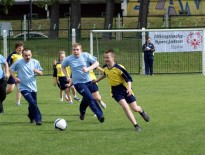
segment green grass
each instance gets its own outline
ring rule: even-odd
[[[35,154],[52,155],[60,154],[73,155],[127,155],[141,155],[145,154],[154,155],[200,155],[204,154],[205,149],[205,138],[204,89],[205,81],[202,75],[200,74],[196,75],[154,75],[153,77],[140,75],[132,77],[134,81],[133,86],[138,103],[149,113],[152,122],[146,123],[139,114],[135,114],[138,122],[142,130],[138,133],[135,132],[132,125],[128,120],[120,107],[110,96],[107,79],[99,83],[100,92],[103,99],[107,104],[107,108],[104,110],[105,120],[103,124],[99,123],[88,108],[85,121],[80,121],[78,117],[79,113],[79,103],[75,102],[72,106],[67,103],[59,101],[59,90],[52,85],[52,77],[47,76],[37,77],[38,85],[38,102],[43,118],[43,126],[38,126],[29,123],[27,116],[27,103],[23,98],[21,102],[22,106],[16,106],[14,97],[15,93],[8,95],[4,103],[5,114],[0,115],[0,126],[1,136],[0,141],[1,145],[0,154],[3,155],[13,154],[18,155],[31,155]],[[68,123],[68,128],[64,131],[55,130],[53,124],[55,120],[60,117],[66,119]]]

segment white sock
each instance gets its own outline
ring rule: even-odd
[[[18,100],[17,102],[16,100],[16,105],[19,106],[20,104],[20,100]]]

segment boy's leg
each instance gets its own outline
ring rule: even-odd
[[[36,92],[32,92],[32,93],[28,91],[25,90],[21,92],[22,94],[29,104],[29,107],[28,107],[30,119],[31,120],[35,119],[37,125],[41,125],[42,119],[40,111],[37,105],[37,101],[36,94],[37,96]]]
[[[84,98],[87,100],[89,105],[91,109],[97,116],[100,122],[103,122],[104,120],[103,113],[97,102],[93,97],[90,91],[86,85],[86,84],[79,83],[81,84],[76,84],[75,87],[79,94],[81,94],[83,97]]]
[[[16,86],[17,90],[16,91],[16,105],[19,106],[20,104],[21,94],[19,90],[17,84]]]
[[[3,110],[3,101],[5,100],[6,96],[6,80],[5,79],[1,79],[0,82],[0,93],[1,91],[0,96],[0,113],[1,113],[5,112]]]
[[[88,107],[88,101],[83,98],[80,104],[79,110],[80,112],[80,119],[83,120],[84,120],[85,115],[87,107]]]
[[[145,69],[145,75],[148,75],[149,73],[149,61],[148,63],[149,59],[148,61],[148,56],[144,55]]]
[[[154,74],[153,73],[153,66],[154,56],[150,56],[149,61],[150,71],[150,75]]]
[[[129,120],[131,121],[133,125],[137,124],[136,120],[132,112],[129,107],[129,106],[126,101],[127,100],[123,99],[119,101],[119,103],[124,111]]]

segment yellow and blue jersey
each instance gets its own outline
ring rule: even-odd
[[[93,70],[90,70],[90,75],[91,81],[97,78],[96,77],[96,76]]]
[[[119,64],[116,64],[112,67],[114,68],[109,69],[107,65],[104,65],[103,67],[104,73],[108,79],[109,83],[111,87],[117,86],[122,84],[124,86],[127,88],[128,88],[128,86],[127,82],[132,82],[132,79],[130,75],[123,66]]]
[[[19,54],[15,51],[10,54],[9,55],[7,58],[7,62],[9,67],[13,64],[18,60],[22,59],[22,57],[23,59],[22,54]],[[15,76],[17,76],[17,74],[18,73],[14,72]]]
[[[19,54],[15,51],[11,53],[7,58],[7,62],[9,66],[9,67],[18,60],[23,58],[22,55],[23,54]]]
[[[61,77],[65,77],[65,75],[62,70],[62,65],[60,61],[55,65],[53,67],[53,77],[57,77],[57,78]],[[71,70],[69,65],[67,68],[66,66],[67,73],[70,77],[71,75]]]

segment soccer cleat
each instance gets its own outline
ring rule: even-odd
[[[139,126],[135,126],[135,131],[137,132],[141,131],[140,127]]]
[[[102,116],[98,118],[99,122],[102,123],[103,123],[105,118]]]
[[[80,114],[80,117],[79,115],[80,120],[84,120],[85,119],[85,115]]]
[[[94,113],[93,117],[97,117],[96,113],[95,115]]]
[[[79,97],[78,99],[77,95],[76,97],[74,97],[75,100],[80,101],[81,101]]]
[[[73,104],[73,102],[71,101],[67,101],[70,103],[68,104]]]
[[[40,121],[36,122],[36,125],[42,125],[42,123],[43,122]]]
[[[63,100],[63,98],[60,98],[61,103]]]
[[[30,123],[34,123],[36,121],[30,117],[29,114],[27,115],[30,121]]]
[[[102,108],[105,109],[106,108],[106,104],[102,101],[100,102],[99,102]]]
[[[147,123],[148,121],[149,123],[150,119],[147,113],[143,110],[142,114],[141,112],[140,114]]]

